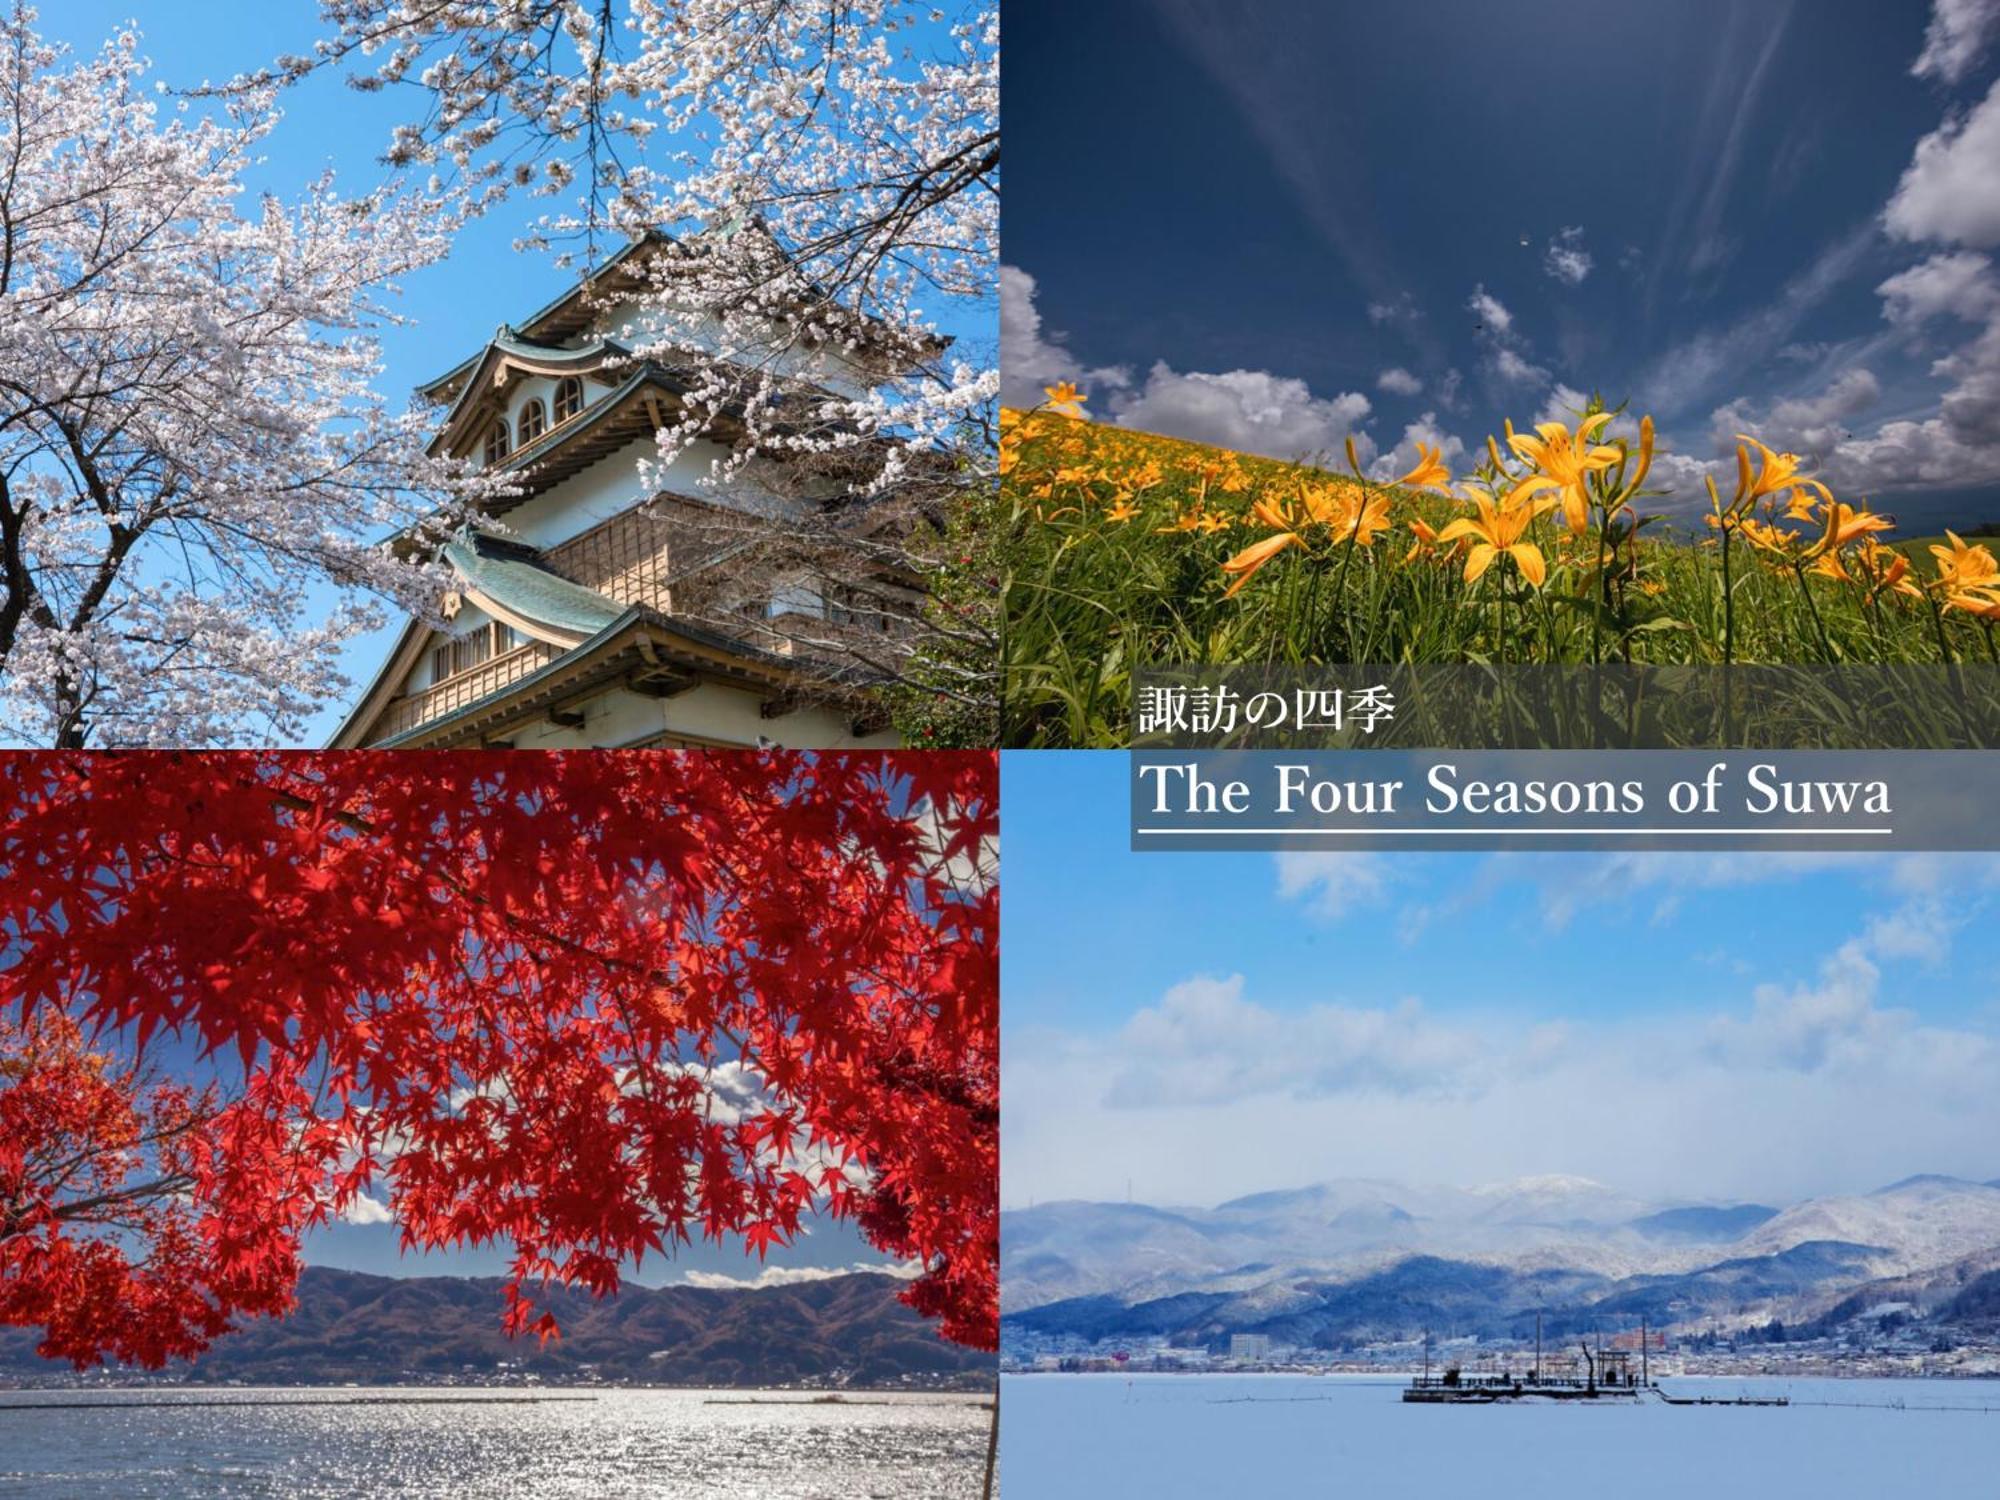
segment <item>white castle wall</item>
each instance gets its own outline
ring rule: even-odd
[[[639,438],[506,513],[500,521],[514,539],[547,550],[627,510],[651,492],[641,480],[641,459],[657,459],[658,449],[650,439]],[[784,511],[797,502],[787,502],[745,476],[722,486],[710,482],[714,464],[727,455],[720,445],[704,441],[690,445],[663,471],[653,469],[658,488],[766,514]]]

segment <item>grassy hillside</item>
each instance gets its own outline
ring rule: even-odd
[[[2000,662],[1993,635],[2000,572],[1983,546],[1960,553],[1946,579],[1926,544],[1896,548],[1886,519],[1818,490],[1781,455],[1746,453],[1746,484],[1721,498],[1725,524],[1668,540],[1644,515],[1644,463],[1635,438],[1608,438],[1602,422],[1563,437],[1571,452],[1593,456],[1570,509],[1555,500],[1563,453],[1492,445],[1475,475],[1413,470],[1412,485],[1386,485],[1040,411],[1003,414],[1002,481],[1006,535],[1003,743],[1020,746],[1117,745],[1127,742],[1132,672],[1140,666],[1363,663],[1921,663]]]

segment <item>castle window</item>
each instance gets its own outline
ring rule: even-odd
[[[870,629],[886,634],[894,632],[896,600],[892,597],[861,586],[834,584],[829,587],[828,618],[836,623]]]
[[[495,621],[480,625],[464,635],[446,639],[433,648],[431,655],[431,679],[434,684],[472,669],[512,649],[522,640],[511,626]]]
[[[823,619],[826,615],[826,604],[821,594],[810,585],[795,582],[782,585],[775,592],[768,605],[768,617],[775,618],[788,614]]]
[[[510,450],[510,434],[507,420],[501,416],[488,431],[485,441],[484,454],[486,464],[490,466],[498,464],[506,458]]]
[[[580,413],[583,403],[582,381],[576,377],[565,377],[559,381],[556,390],[554,404],[555,421],[559,424]]]
[[[541,399],[534,399],[527,402],[522,409],[518,419],[520,440],[523,445],[529,444],[541,436],[547,429],[546,411]]]

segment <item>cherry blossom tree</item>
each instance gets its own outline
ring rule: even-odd
[[[612,1293],[626,1268],[703,1237],[763,1252],[796,1236],[811,1211],[849,1219],[882,1251],[918,1266],[902,1296],[952,1339],[991,1349],[997,1339],[997,768],[992,754],[816,757],[775,754],[84,754],[0,757],[0,1321],[42,1328],[44,1353],[86,1364],[108,1355],[152,1365],[197,1352],[243,1315],[289,1307],[303,1232],[367,1199],[401,1225],[404,1246],[511,1245],[508,1329],[558,1332],[532,1295],[547,1280]],[[164,1059],[201,1056],[216,1072],[205,1085],[149,1082]]]
[[[380,622],[382,601],[426,613],[440,587],[430,572],[377,546],[387,531],[424,524],[459,479],[420,458],[421,418],[391,412],[370,386],[378,365],[372,330],[390,317],[385,301],[396,277],[445,254],[452,222],[437,201],[386,188],[346,199],[323,177],[291,204],[251,196],[243,184],[278,117],[274,88],[252,88],[198,107],[155,97],[134,35],[119,35],[93,57],[76,57],[36,36],[33,11],[18,4],[0,20],[0,731],[13,741],[48,744],[207,744],[295,738],[305,718],[344,689],[335,662],[340,643]],[[330,584],[331,609],[309,596]]]

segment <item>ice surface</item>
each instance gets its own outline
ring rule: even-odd
[[[1381,1377],[1030,1375],[1003,1378],[1001,1483],[1007,1500],[1095,1500],[1128,1495],[1154,1500],[1263,1494],[1367,1496],[1370,1500],[1475,1495],[1484,1500],[1543,1500],[1556,1495],[1606,1493],[1628,1500],[1890,1500],[1915,1495],[2000,1495],[1993,1458],[2000,1439],[2000,1381],[1681,1379],[1665,1383],[1678,1394],[1786,1394],[1795,1404],[1785,1408],[1675,1408],[1659,1405],[1404,1406],[1398,1380]]]

